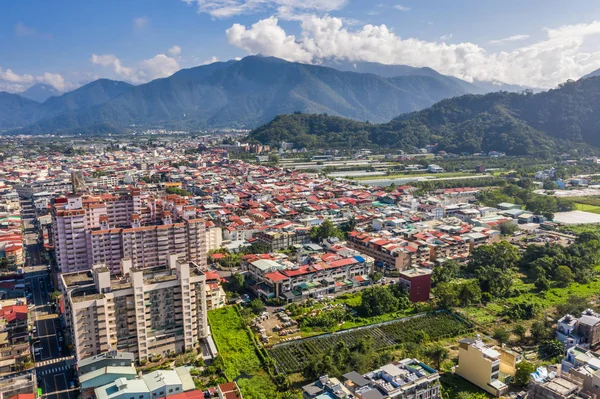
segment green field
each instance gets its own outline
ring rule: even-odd
[[[280,370],[288,373],[299,372],[310,359],[323,354],[335,348],[338,342],[344,342],[348,348],[352,348],[362,340],[372,339],[373,351],[392,347],[399,344],[408,343],[423,343],[429,341],[435,341],[464,334],[471,331],[471,325],[451,314],[445,313],[433,313],[397,320],[388,324],[370,326],[328,334],[277,345],[270,350],[270,354],[275,360]]]
[[[251,338],[243,320],[239,315],[234,307],[226,307],[208,312],[208,318],[214,340],[220,356],[224,361],[226,378],[231,381],[235,380],[240,387],[244,398],[251,399],[272,399],[278,397],[277,388],[268,374],[264,371],[259,358],[254,348]]]
[[[600,206],[596,205],[593,205],[582,203],[575,202],[575,209],[578,210],[593,213],[600,214]]]

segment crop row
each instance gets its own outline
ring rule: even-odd
[[[279,370],[289,373],[300,371],[310,360],[329,352],[340,342],[344,342],[347,346],[351,348],[364,338],[371,337],[370,341],[374,350],[379,350],[399,344],[410,342],[415,343],[433,341],[466,333],[470,330],[470,325],[448,313],[437,313],[404,319],[385,324],[359,328],[305,339],[277,345],[270,350],[270,354],[275,360]]]

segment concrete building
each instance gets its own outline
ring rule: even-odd
[[[303,398],[308,399],[314,398],[319,399],[323,398],[344,399],[356,398],[363,399],[411,399],[415,398],[430,399],[439,399],[441,396],[438,372],[416,359],[406,359],[385,365],[378,369],[363,375],[353,371],[342,376],[342,383],[338,379],[325,376],[314,382],[303,387]]]
[[[504,395],[508,390],[508,386],[499,379],[501,364],[501,353],[498,348],[493,348],[483,343],[478,337],[477,339],[464,339],[459,342],[459,362],[456,374],[491,394],[497,397]]]
[[[74,347],[74,353],[77,359],[82,359],[114,349],[133,353],[137,361],[146,361],[153,355],[165,355],[171,352],[179,353],[197,347],[200,341],[208,336],[205,276],[198,265],[186,261],[176,255],[170,255],[166,265],[143,269],[133,267],[131,259],[122,259],[120,276],[112,276],[107,268],[98,264],[90,271],[65,273],[60,276],[60,285],[65,301],[65,316]]]
[[[432,270],[423,268],[415,268],[409,269],[400,272],[399,277],[399,283],[407,289],[409,296],[410,302],[421,302],[429,300],[431,288],[431,280]]]
[[[94,389],[113,382],[119,378],[123,378],[131,380],[137,378],[137,372],[134,365],[135,357],[132,353],[124,352],[119,352],[115,350],[111,350],[85,359],[81,359],[77,364],[77,370],[82,399],[95,399]]]
[[[113,274],[118,274],[121,258],[130,258],[134,267],[152,267],[164,264],[171,253],[185,254],[186,259],[201,266],[205,266],[206,254],[205,220],[196,218],[195,208],[188,205],[183,197],[168,195],[159,202],[155,199],[142,201],[138,189],[133,189],[129,193],[97,197],[73,195],[66,198],[57,198],[52,208],[52,226],[53,240],[59,270],[64,273],[88,270],[95,264],[103,263]]]
[[[22,372],[0,377],[0,397],[7,398],[11,398],[18,395],[25,395],[29,394],[34,395],[37,391],[37,381],[35,369],[31,369]]]
[[[539,367],[531,376],[531,381],[529,386],[527,399],[595,399],[596,395],[582,391],[583,385],[581,380],[573,376],[554,372],[549,372],[545,367]]]
[[[565,344],[567,348],[577,345],[582,347],[594,349],[600,342],[600,315],[590,309],[586,309],[579,318],[573,316],[568,314],[559,319],[557,324],[556,339]]]
[[[112,382],[95,389],[95,395],[97,399],[158,399],[167,397],[185,392],[194,390],[195,386],[192,378],[186,367],[179,367],[174,370],[160,370],[144,375],[137,379],[118,378]]]

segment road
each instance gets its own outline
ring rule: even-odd
[[[70,383],[74,378],[74,371],[71,366],[73,363],[72,358],[64,356],[63,346],[57,334],[59,326],[59,321],[49,304],[49,294],[51,290],[48,272],[36,273],[30,278],[35,308],[32,312],[36,329],[33,339],[33,347],[42,349],[35,357],[38,385],[44,393],[44,398],[56,399],[77,398],[78,390],[69,390]]]

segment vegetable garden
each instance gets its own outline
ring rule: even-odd
[[[341,341],[345,342],[348,347],[352,347],[355,343],[365,338],[370,339],[374,350],[380,350],[408,342],[418,343],[430,341],[435,341],[468,333],[472,328],[471,324],[450,313],[440,312],[421,315],[371,326],[357,328],[276,345],[270,350],[270,354],[275,360],[280,371],[290,373],[300,371],[309,360],[328,351]]]

